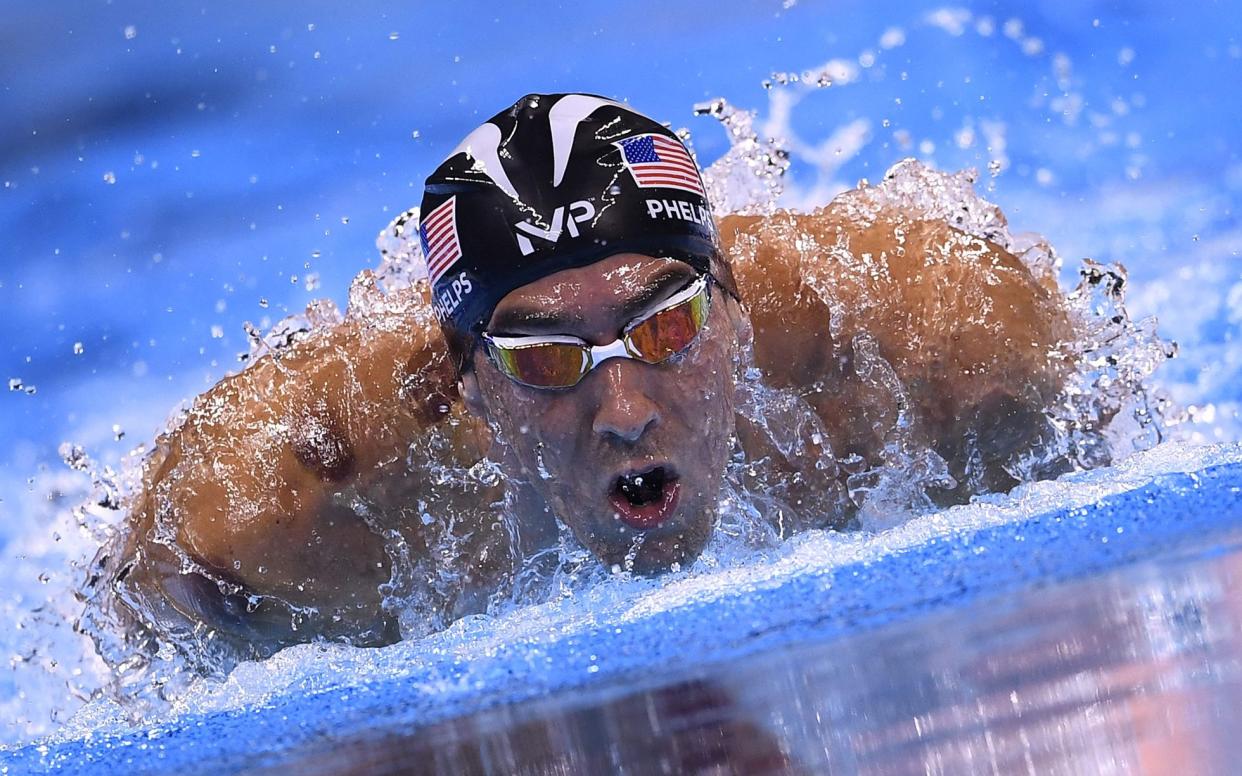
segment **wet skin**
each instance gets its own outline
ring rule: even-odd
[[[435,593],[426,628],[480,608],[482,595],[509,571],[510,541],[492,506],[504,498],[515,513],[523,555],[555,541],[553,514],[605,563],[623,565],[638,533],[614,518],[606,495],[620,470],[666,460],[677,472],[681,490],[676,512],[651,530],[633,555],[633,570],[649,574],[695,558],[711,534],[721,473],[736,430],[748,461],[774,457],[732,408],[736,353],[753,334],[754,361],[767,385],[798,393],[819,417],[834,455],[881,461],[887,434],[903,406],[919,443],[938,451],[962,486],[941,495],[946,502],[965,500],[973,492],[1013,487],[1005,463],[1033,443],[1040,413],[1058,391],[1065,367],[1058,344],[1073,336],[1059,291],[1033,277],[1017,257],[939,222],[911,221],[898,212],[860,218],[845,196],[815,215],[724,218],[719,228],[746,310],[714,286],[708,328],[686,353],[660,366],[615,359],[599,366],[570,391],[544,391],[515,384],[480,356],[461,381],[447,358],[422,285],[392,293],[375,310],[319,332],[277,360],[266,357],[197,398],[182,425],[158,439],[129,512],[130,528],[108,546],[96,590],[115,590],[156,610],[152,630],[208,624],[245,656],[321,636],[379,645],[398,637],[392,614],[382,609],[379,586],[391,578],[392,565],[380,534],[400,537],[412,558],[436,562],[432,530],[421,519],[423,501],[435,515],[454,515],[463,567],[455,568],[453,588]],[[598,344],[611,342],[633,315],[619,309],[665,271],[689,278],[689,267],[631,254],[543,279],[506,297],[492,320],[512,333],[565,332]],[[467,467],[488,453],[502,464],[509,485],[453,489],[436,482],[432,463]],[[905,391],[903,402],[863,378],[859,343],[875,348]],[[554,323],[519,314],[533,303],[566,314]],[[675,292],[676,276],[658,284],[652,297]],[[294,627],[287,602],[304,612]],[[799,234],[819,248],[794,247]]]
[[[734,377],[737,368],[739,339],[748,336],[748,325],[737,302],[715,285],[707,325],[688,349],[657,365],[618,357],[599,364],[572,388],[551,390],[527,386],[510,380],[478,349],[471,370],[462,377],[462,393],[468,408],[492,428],[499,449],[491,454],[521,478],[589,550],[605,564],[647,574],[694,561],[711,535],[725,463],[732,448]],[[561,271],[511,292],[497,305],[487,329],[514,335],[572,334],[596,346],[613,342],[636,313],[673,295],[695,277],[695,270],[681,261],[634,254],[619,254],[587,267]],[[657,465],[676,478],[677,504],[655,527],[640,530],[621,521],[611,497],[620,476],[640,472]]]

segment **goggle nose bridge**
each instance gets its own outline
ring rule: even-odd
[[[636,359],[637,355],[631,352],[624,337],[606,345],[590,346],[583,350],[586,359],[583,365],[584,371],[593,368],[612,358],[621,358]]]

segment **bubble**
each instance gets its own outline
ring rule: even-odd
[[[886,49],[890,49],[898,47],[904,44],[906,40],[906,36],[904,30],[898,27],[890,27],[885,30],[881,36],[879,43],[881,48]]]
[[[106,184],[112,185],[116,183],[116,177],[113,171],[109,170],[109,171],[104,172],[102,178]]]
[[[133,40],[137,35],[137,30],[136,26],[131,24],[126,26],[123,31],[124,38],[127,40]]]

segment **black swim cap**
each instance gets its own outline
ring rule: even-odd
[[[511,291],[560,270],[585,266],[617,253],[634,252],[683,260],[703,272],[711,272],[732,292],[732,277],[720,253],[716,227],[697,166],[678,137],[662,125],[624,105],[602,97],[583,94],[531,94],[471,132],[426,181],[421,207],[420,237],[431,283],[434,309],[460,369],[464,365],[498,302]]]

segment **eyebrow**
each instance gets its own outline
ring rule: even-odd
[[[519,306],[499,311],[489,328],[496,333],[504,332],[518,334],[566,333],[581,323],[581,318],[561,310]],[[678,290],[689,280],[694,277],[694,270],[687,265],[666,267],[649,278],[638,291],[615,308],[615,314],[626,323],[647,310],[656,302]]]

